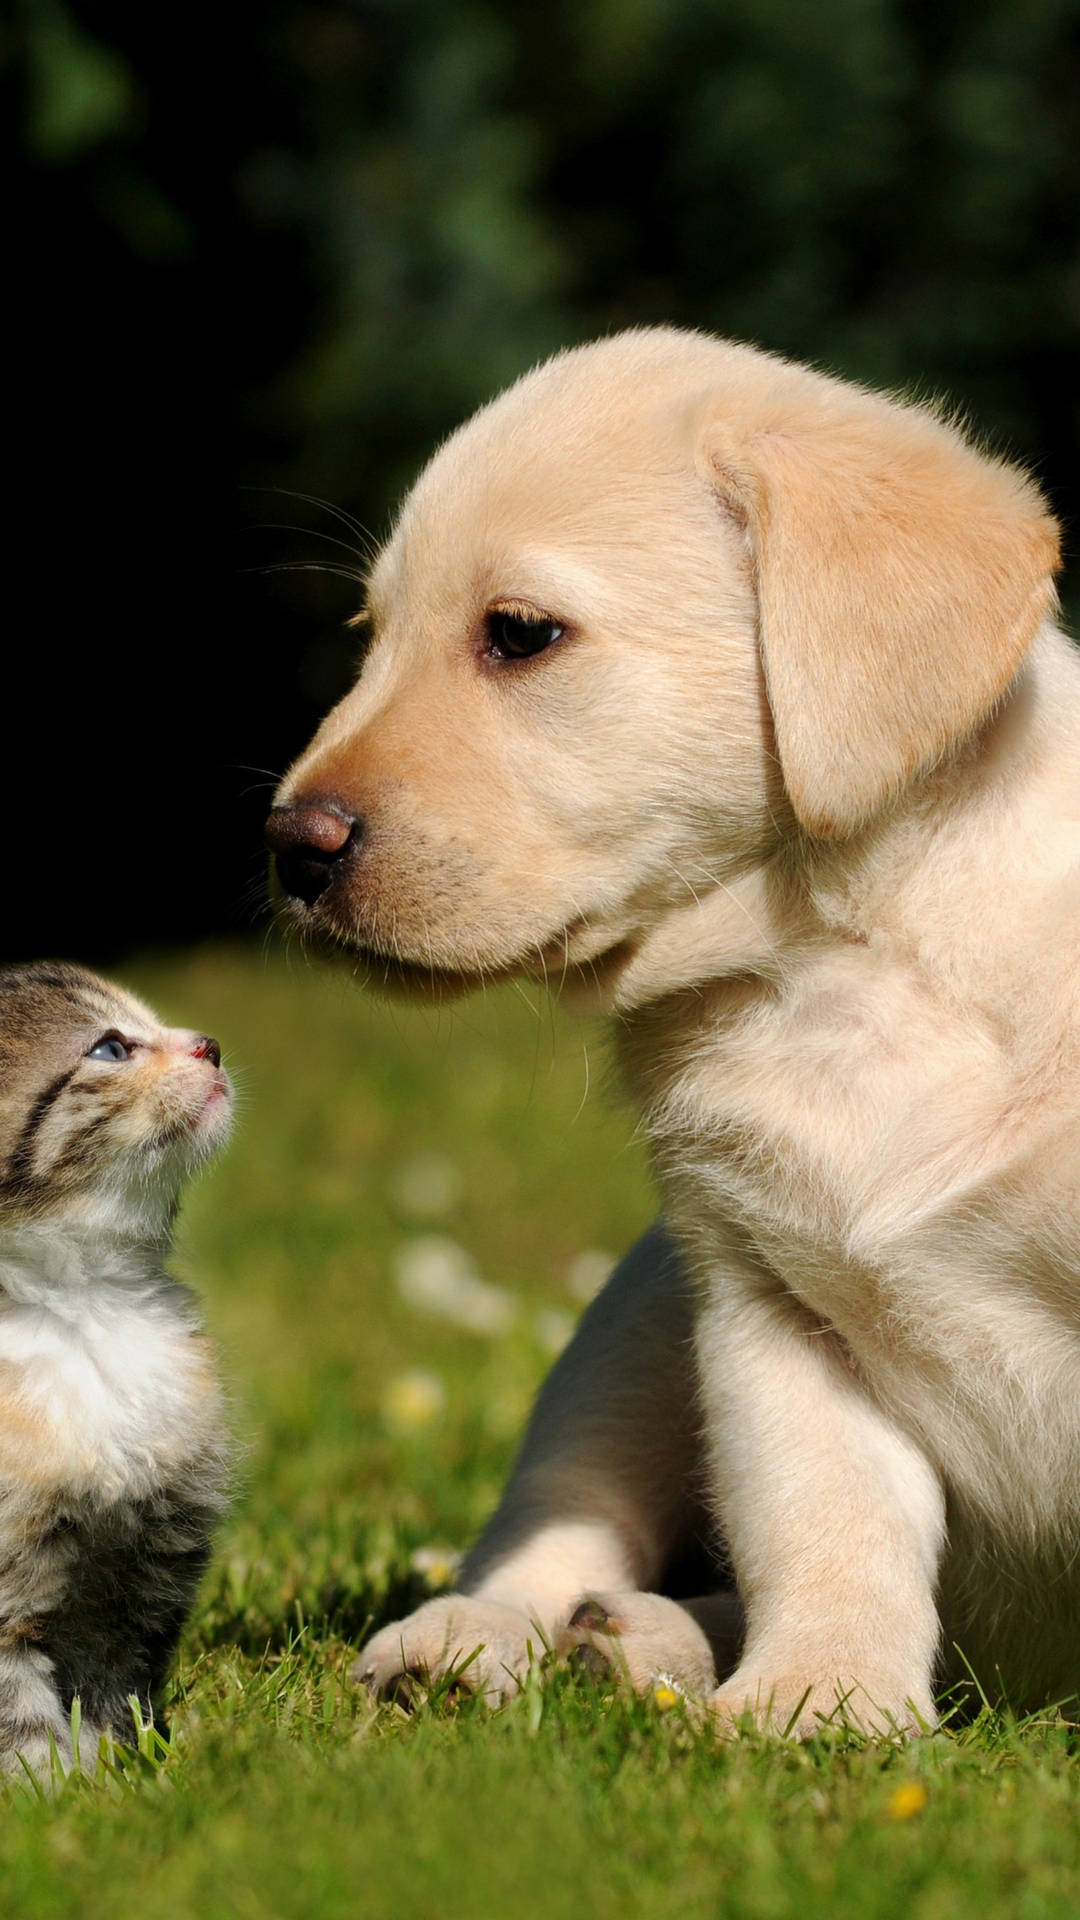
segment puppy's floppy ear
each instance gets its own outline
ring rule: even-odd
[[[817,836],[849,834],[981,721],[1009,685],[1053,600],[1052,576],[1059,558],[1058,529],[1034,483],[1020,472],[977,451],[936,415],[755,354],[755,366],[733,400],[709,409],[703,451],[711,482],[746,528],[754,560],[765,675],[785,784],[800,824]]]

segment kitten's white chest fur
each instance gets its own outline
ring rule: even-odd
[[[220,1418],[220,1393],[189,1293],[158,1270],[155,1258],[117,1247],[92,1249],[75,1238],[25,1229],[0,1233],[0,1404],[9,1415],[0,1447],[0,1480],[56,1490],[99,1505],[143,1497],[214,1442]]]

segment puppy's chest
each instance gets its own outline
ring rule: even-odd
[[[1069,1121],[1051,1114],[1033,1156],[1031,1126],[1011,1127],[1019,1108],[1017,1076],[1003,1051],[973,1026],[908,989],[890,994],[887,1012],[873,995],[802,997],[795,1006],[758,1007],[675,1050],[669,1078],[654,1074],[645,1088],[658,1166],[670,1215],[699,1272],[723,1274],[725,1256],[750,1257],[840,1339],[876,1397],[920,1437],[952,1483],[965,1489],[973,1512],[1012,1514],[1016,1525],[1042,1537],[1066,1529],[1080,1544],[1080,1244],[1075,1233],[1075,1176],[1069,1189]]]
[[[836,961],[812,971],[784,996],[760,994],[685,1010],[681,1019],[643,1024],[626,1051],[630,1075],[644,1106],[662,1178],[669,1193],[698,1208],[720,1209],[773,1247],[847,1262],[865,1252],[872,1262],[882,1246],[985,1182],[992,1171],[995,1124],[1015,1093],[1015,1073],[999,1046],[974,1022],[947,1010],[908,977]]]
[[[49,1305],[5,1302],[0,1309],[0,1487],[20,1491],[26,1499],[62,1497],[102,1507],[149,1496],[217,1441],[221,1419],[220,1394],[207,1342],[190,1321],[180,1289],[163,1288],[151,1297],[100,1286],[86,1289],[85,1297]]]

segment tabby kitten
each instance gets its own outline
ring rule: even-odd
[[[181,1189],[194,1168],[220,1144],[228,1128],[231,1096],[216,1040],[194,1032],[166,1028],[132,996],[72,965],[33,964],[0,971],[0,1771],[49,1770],[54,1746],[63,1767],[72,1765],[71,1704],[80,1699],[82,1761],[93,1764],[101,1734],[132,1740],[131,1694],[149,1710],[207,1559],[210,1531],[225,1505],[226,1447],[220,1387],[192,1295],[163,1271]]]

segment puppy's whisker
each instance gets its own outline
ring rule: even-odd
[[[378,536],[347,510],[318,496],[299,490],[278,485],[246,486],[243,491],[273,494],[302,501],[327,513],[347,528],[360,543],[356,549],[367,557],[377,552],[381,543]]]
[[[273,562],[241,569],[242,572],[263,575],[290,572],[317,572],[347,580],[361,588],[365,587],[367,578],[366,574],[356,569],[349,569],[327,562],[311,562],[290,561],[286,562]]]
[[[530,997],[522,983],[515,978],[510,983],[513,993],[527,1007],[529,1011],[539,1022],[540,1016],[539,1008]]]
[[[286,523],[262,523],[251,531],[266,532],[280,532],[295,535],[302,538],[318,540],[333,545],[359,561],[366,562],[368,556],[356,547],[355,543],[346,541],[335,535],[327,533],[319,529],[307,528]]]
[[[591,1079],[590,1068],[590,1060],[587,1042],[582,1042],[582,1054],[585,1068],[584,1085],[579,1103],[571,1121],[571,1126],[576,1125],[586,1105],[589,1095]]]
[[[702,880],[728,897],[744,916],[757,935],[762,947],[779,970],[784,964],[778,951],[764,928],[733,886],[718,875],[699,865],[697,870]],[[691,894],[696,904],[701,905],[700,896],[688,878],[669,860],[669,867]]]
[[[667,863],[670,869],[690,893],[695,903],[700,906],[700,898],[692,884],[669,857]]]

